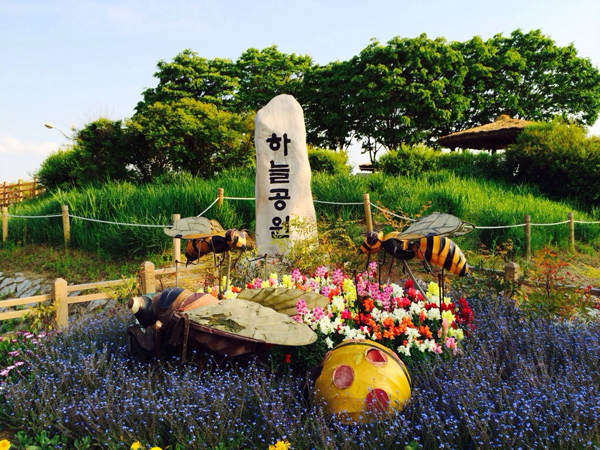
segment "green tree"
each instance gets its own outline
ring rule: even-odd
[[[135,161],[136,147],[129,131],[121,120],[112,121],[106,118],[100,118],[84,126],[84,128],[76,132],[76,150],[79,160],[79,166],[82,173],[78,174],[78,178],[82,181],[105,181],[109,179],[116,180],[130,179],[134,174],[128,166]]]
[[[240,111],[256,111],[263,107],[274,97],[281,94],[289,94],[297,97],[305,74],[313,66],[312,59],[308,56],[281,53],[275,45],[261,50],[251,48],[244,52],[237,60],[235,65],[239,88],[236,94],[236,102]]]
[[[307,141],[313,145],[344,151],[348,149],[352,142],[355,132],[355,123],[356,118],[352,113],[353,94],[348,87],[353,75],[352,68],[349,62],[337,62],[321,66],[315,66],[305,74],[302,89],[299,93],[299,101],[304,108],[307,136]]]
[[[460,119],[469,102],[463,94],[463,80],[466,73],[461,53],[451,48],[442,37],[432,40],[423,34],[416,38],[393,38],[385,46],[374,41],[350,61],[354,73],[347,88],[351,91],[355,132],[373,161],[380,148],[394,149],[404,143],[410,145],[426,141],[437,135],[451,123]]]
[[[540,30],[533,30],[527,33],[517,30],[507,37],[499,34],[485,42],[476,37],[464,43],[452,43],[453,48],[461,52],[468,70],[464,83],[465,91],[469,98],[469,108],[462,119],[453,124],[455,130],[491,122],[501,114],[507,114],[512,117],[538,121],[549,120],[557,116],[580,123],[591,125],[596,121],[600,107],[600,73],[588,59],[579,57],[573,44],[561,48],[550,38],[542,34]]]
[[[172,103],[156,103],[146,107],[144,112],[135,116],[130,125],[143,137],[145,154],[138,164],[138,170],[146,172],[145,178],[150,179],[162,174],[181,171],[186,171],[198,176],[207,177],[231,167],[247,167],[254,164],[253,130],[253,114],[238,114],[218,109],[216,105],[189,98],[184,98]]]
[[[215,59],[211,60],[200,57],[196,52],[187,49],[175,56],[172,62],[159,61],[157,65],[158,71],[153,75],[159,80],[157,87],[146,89],[142,94],[144,100],[138,103],[136,110],[138,114],[157,102],[165,104],[173,103],[184,98],[192,98],[206,103],[210,103],[226,109],[234,108],[234,96],[238,88],[237,69],[231,60],[225,59]]]

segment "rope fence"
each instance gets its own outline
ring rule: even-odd
[[[2,232],[2,241],[6,242],[8,235],[8,218],[33,219],[41,219],[62,217],[65,246],[70,246],[70,218],[74,219],[119,226],[166,228],[172,227],[172,224],[151,224],[118,222],[89,218],[70,214],[67,205],[62,205],[62,214],[52,214],[41,216],[8,215],[8,208],[3,206],[1,210]],[[569,248],[574,252],[574,224],[600,224],[600,221],[588,221],[574,220],[573,212],[569,212],[565,221],[550,223],[531,223],[529,215],[525,215],[523,223],[510,225],[488,226],[475,226],[476,229],[505,229],[519,227],[524,227],[526,246],[525,256],[528,260],[531,256],[531,226],[554,226],[568,224],[570,228],[569,241]],[[388,209],[371,202],[369,194],[365,193],[363,197],[363,202],[336,202],[313,199],[313,203],[344,206],[364,206],[366,222],[368,231],[373,231],[371,207],[376,209],[387,215],[409,221],[415,221],[416,219],[396,214]],[[213,206],[221,207],[224,200],[245,201],[255,201],[255,197],[225,197],[223,188],[218,188],[217,196],[208,207],[196,217],[204,216]],[[180,218],[180,214],[173,214],[173,223]],[[179,249],[180,239],[174,239]],[[176,246],[174,242],[174,254],[180,252],[175,249]]]

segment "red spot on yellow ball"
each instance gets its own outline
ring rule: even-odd
[[[373,412],[384,412],[388,409],[389,401],[389,397],[386,391],[376,388],[369,391],[366,398],[366,410]]]
[[[334,370],[332,375],[332,379],[333,383],[337,388],[342,389],[350,387],[354,379],[354,370],[350,366],[346,365],[338,365]]]
[[[372,364],[378,366],[382,366],[386,364],[387,360],[387,356],[380,350],[375,348],[371,348],[366,351],[366,359]]]

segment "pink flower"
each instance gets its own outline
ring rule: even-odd
[[[450,349],[452,350],[453,355],[456,355],[458,350],[457,348],[457,344],[454,338],[452,336],[445,341],[445,346]]]
[[[350,319],[352,319],[352,314],[346,309],[344,309],[341,313],[341,318],[345,320]]]
[[[299,315],[306,314],[309,312],[305,301],[303,299],[299,299],[296,305],[296,309]]]
[[[339,269],[335,269],[331,277],[332,282],[339,285],[343,282],[344,278],[344,276],[343,272]]]
[[[324,311],[322,307],[316,306],[313,311],[313,318],[316,322],[324,317]]]

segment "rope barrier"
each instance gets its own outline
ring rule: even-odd
[[[223,197],[223,199],[236,200],[255,200],[255,197]]]
[[[172,227],[172,224],[166,225],[138,224],[132,223],[114,222],[83,217],[70,214],[68,216],[77,219],[100,223],[125,226],[152,227],[158,227],[165,228]],[[414,222],[416,219],[396,214],[389,210],[380,206],[370,202],[371,206],[389,215],[400,219]],[[347,206],[357,206],[365,204],[360,202],[336,202],[324,201],[313,199],[313,202],[317,203]],[[61,217],[61,214],[57,214],[41,216],[28,216],[7,214],[6,217],[15,218],[29,219],[50,218]],[[476,229],[499,229],[521,227],[527,226],[523,223],[519,224],[498,226],[476,226]],[[550,226],[566,224],[572,222],[569,220],[552,223],[530,223],[530,226]],[[219,199],[218,196],[206,209],[195,217],[201,217],[217,203]],[[255,200],[255,197],[222,197],[223,199],[234,200]],[[588,224],[600,224],[600,221],[588,221],[574,220],[573,223]]]
[[[173,225],[162,225],[140,224],[127,223],[117,222],[113,222],[96,219],[86,218],[74,215],[69,214],[69,217],[75,218],[77,219],[95,222],[116,225],[128,226],[149,227],[159,227],[163,228],[167,227],[171,227]]]
[[[346,202],[348,203],[340,202],[336,202],[322,201],[315,199],[313,199],[313,202],[316,203],[328,204],[337,205],[353,205],[351,206],[357,205],[361,205],[362,207],[363,203],[361,202]]]
[[[62,214],[49,215],[43,216],[30,216],[14,215],[8,214],[7,217],[22,218],[26,219],[33,218],[47,218],[62,217]]]
[[[197,217],[201,217],[202,216],[218,201],[218,196],[204,211],[197,215]]]
[[[386,209],[382,208],[375,204],[371,203],[370,204],[370,205],[381,211],[393,216],[404,220],[413,221],[413,222],[417,220],[411,218],[398,215]]]
[[[506,228],[523,227],[526,225],[524,224],[517,224],[515,225],[495,226],[476,226],[475,229],[499,229]]]

